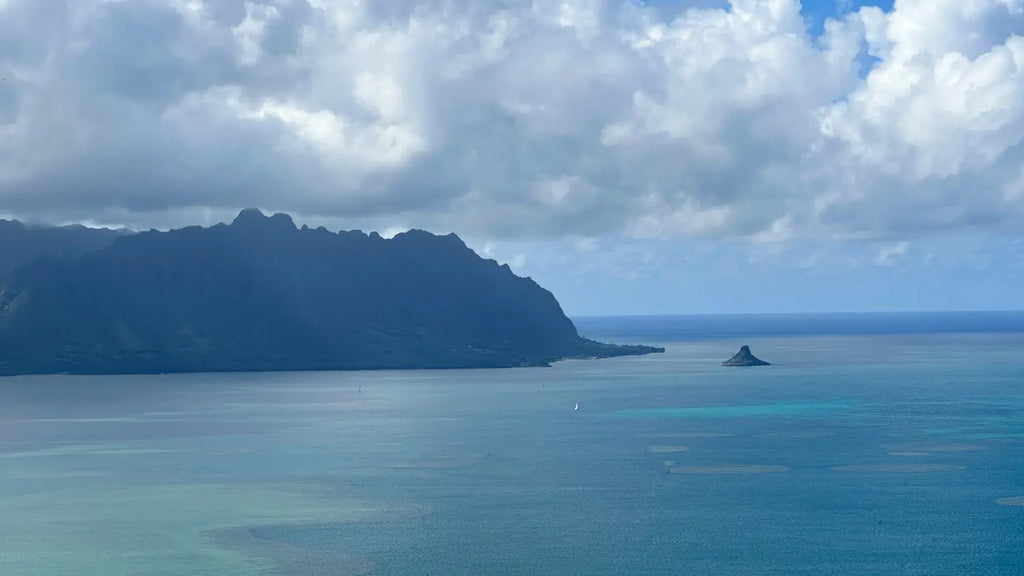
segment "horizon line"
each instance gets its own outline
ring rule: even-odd
[[[852,311],[797,311],[775,312],[727,312],[635,313],[583,314],[565,314],[571,318],[655,318],[678,317],[722,317],[745,316],[836,316],[877,315],[921,315],[944,314],[1024,314],[1024,309],[952,309],[948,310],[874,310]]]

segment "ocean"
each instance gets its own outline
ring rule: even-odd
[[[1024,574],[1024,313],[957,314],[718,316],[575,319],[581,333],[598,339],[664,345],[667,353],[642,357],[562,362],[550,368],[445,371],[221,374],[98,377],[37,376],[0,379],[0,575],[279,575],[471,575],[918,576]],[[774,366],[759,368],[720,367],[743,343]]]

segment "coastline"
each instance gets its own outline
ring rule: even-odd
[[[290,365],[285,361],[261,366],[229,365],[214,363],[206,367],[168,369],[167,365],[135,368],[129,363],[127,369],[113,369],[106,364],[95,369],[81,368],[66,370],[57,370],[44,367],[37,369],[9,369],[0,362],[0,378],[65,375],[76,376],[105,376],[203,374],[224,374],[310,372],[359,372],[441,370],[490,370],[524,368],[550,368],[553,364],[569,360],[596,360],[664,353],[665,347],[633,344],[610,344],[582,338],[585,349],[579,353],[548,357],[517,359],[506,362],[488,362],[489,358],[483,356],[460,363],[439,362],[435,363],[395,363],[365,364],[337,362],[327,362],[316,364],[300,362]]]

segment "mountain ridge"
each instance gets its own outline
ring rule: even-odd
[[[0,296],[0,374],[67,372],[80,373],[134,373],[274,370],[319,370],[543,366],[564,358],[621,356],[662,351],[651,347],[602,344],[581,337],[552,294],[531,279],[516,276],[509,267],[480,257],[455,234],[440,236],[416,229],[386,239],[377,234],[296,227],[290,216],[246,209],[230,224],[122,234],[98,249],[68,256],[46,254],[18,266],[4,278]]]

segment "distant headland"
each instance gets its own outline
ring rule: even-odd
[[[651,346],[605,344],[581,337],[552,294],[530,279],[516,276],[508,266],[481,258],[452,233],[442,237],[415,229],[389,239],[357,231],[337,232],[296,226],[287,214],[265,215],[257,209],[246,209],[229,225],[131,233],[83,228],[30,228],[16,222],[0,221],[0,374],[51,373],[155,373],[164,372],[460,368],[542,366],[567,358],[603,358],[665,351]]]
[[[754,356],[751,352],[750,347],[744,344],[735,355],[722,363],[723,366],[734,367],[764,366],[768,366],[771,364]]]

